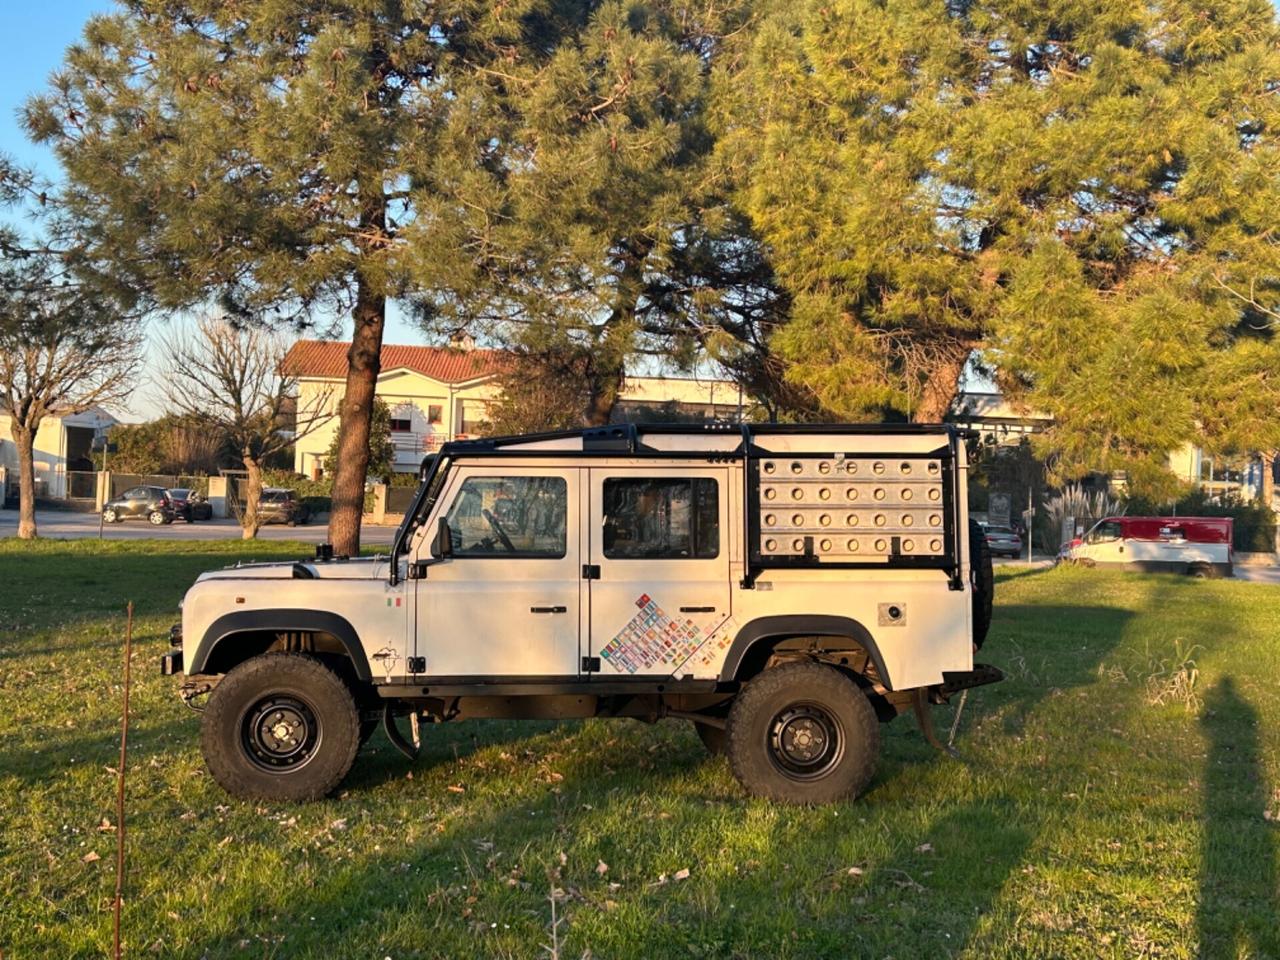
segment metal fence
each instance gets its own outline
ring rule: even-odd
[[[87,471],[68,471],[66,475],[66,494],[68,499],[74,499],[95,500],[97,495],[98,473]]]
[[[391,486],[387,489],[386,498],[386,514],[400,515],[406,513],[412,505],[416,492],[416,487]]]

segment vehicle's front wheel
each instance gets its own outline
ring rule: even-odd
[[[734,775],[750,793],[782,802],[808,804],[826,803],[854,797],[866,787],[874,774],[879,748],[879,726],[873,706],[854,681],[836,669],[809,661],[769,668],[748,683],[735,700],[729,714],[726,749]]]
[[[115,509],[106,509],[103,514],[103,519],[106,524],[111,524],[116,523],[119,518]]]
[[[245,799],[304,801],[321,798],[334,790],[350,770],[360,745],[360,718],[348,684],[319,660],[302,654],[274,652],[255,657],[236,667],[214,688],[204,712],[201,737],[202,752],[212,776],[229,793]]]

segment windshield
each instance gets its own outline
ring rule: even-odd
[[[425,479],[424,488],[420,487],[415,499],[414,508],[407,514],[395,539],[394,555],[398,556],[407,551],[413,535],[424,523],[443,487],[448,468],[448,461],[435,456],[427,467],[429,471]]]

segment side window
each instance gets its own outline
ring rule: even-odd
[[[609,559],[708,559],[718,557],[719,550],[718,482],[708,478],[610,478],[603,482],[604,525],[602,542],[604,556]]]
[[[1121,533],[1121,525],[1117,522],[1108,522],[1097,525],[1088,537],[1088,543],[1099,543],[1112,541],[1120,539]]]
[[[562,477],[470,477],[464,481],[446,516],[451,535],[454,553],[457,558],[560,558],[566,554],[567,483]]]
[[[127,499],[131,500],[142,499],[146,496],[146,489],[142,487],[135,487],[127,490],[121,495],[123,499]]]

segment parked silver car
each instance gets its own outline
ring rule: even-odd
[[[1023,543],[1019,534],[1008,527],[984,525],[985,538],[989,551],[994,555],[1002,555],[1012,557],[1017,557],[1022,553]]]

